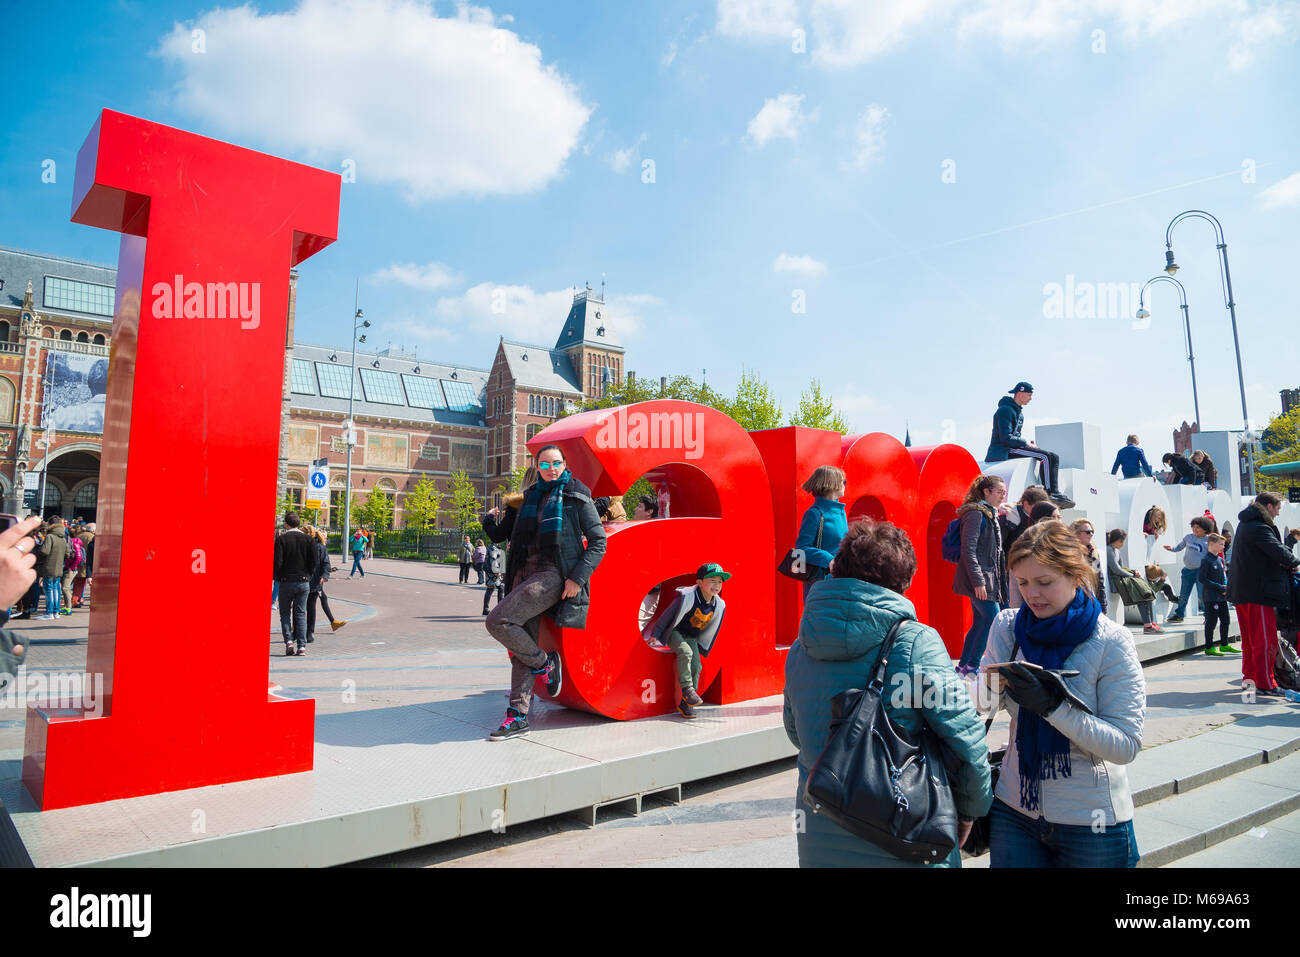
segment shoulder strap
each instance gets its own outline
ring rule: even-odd
[[[821,548],[823,528],[824,528],[825,513],[819,509],[819,525],[817,534],[815,540],[815,547],[819,549]]]
[[[906,622],[915,619],[900,618],[889,631],[883,644],[879,660],[871,684],[878,691],[883,689],[885,674],[888,662],[888,657],[891,652],[901,626]]]

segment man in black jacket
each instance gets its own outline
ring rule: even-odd
[[[1256,694],[1274,697],[1283,697],[1274,677],[1274,665],[1278,650],[1278,635],[1275,609],[1288,602],[1291,576],[1300,562],[1283,544],[1274,520],[1281,511],[1282,497],[1270,492],[1262,492],[1238,515],[1239,523],[1233,543],[1232,561],[1228,571],[1228,600],[1236,606],[1241,633],[1243,653],[1243,688],[1253,687]]]
[[[1033,398],[1033,385],[1022,380],[1000,400],[993,418],[991,438],[985,458],[985,462],[1006,461],[1014,457],[1031,458],[1040,468],[1043,485],[1047,488],[1050,499],[1062,509],[1074,508],[1076,503],[1059,491],[1058,481],[1059,469],[1059,457],[1057,453],[1040,448],[1033,442],[1024,440],[1021,436],[1024,418],[1023,409]]]
[[[300,519],[297,512],[290,510],[284,515],[285,531],[275,538],[273,577],[279,585],[279,603],[282,633],[285,644],[285,656],[306,655],[306,616],[311,577],[316,565],[315,545],[299,527]]]
[[[510,541],[505,578],[506,598],[493,608],[485,622],[491,636],[512,652],[512,682],[509,707],[503,724],[490,734],[490,740],[498,741],[527,732],[533,684],[539,677],[546,681],[548,694],[558,695],[562,686],[561,660],[557,652],[544,652],[537,643],[542,614],[550,613],[560,627],[584,628],[589,601],[588,580],[606,551],[606,536],[588,488],[572,474],[566,475],[563,454],[557,446],[549,445],[538,451],[537,468],[541,478],[524,493],[518,507],[509,506],[499,519],[496,507],[482,517],[483,532],[494,542]]]

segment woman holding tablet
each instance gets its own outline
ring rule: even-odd
[[[1146,698],[1143,672],[1128,630],[1105,616],[1096,597],[1097,579],[1080,541],[1063,522],[1046,521],[1030,528],[1016,541],[1008,555],[1008,569],[1024,598],[1024,606],[1001,612],[994,621],[981,665],[981,678],[988,690],[980,699],[1006,705],[1011,715],[1010,739],[990,815],[990,867],[1134,867],[1139,859],[1132,826],[1133,802],[1124,767],[1135,759],[1141,748]]]

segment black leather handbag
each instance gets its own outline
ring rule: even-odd
[[[831,734],[827,744],[808,774],[803,799],[809,808],[902,860],[935,864],[946,859],[957,844],[958,820],[945,765],[942,742],[923,725],[919,741],[910,741],[890,721],[881,696],[889,655],[903,619],[892,628],[883,645],[877,668],[866,690],[848,690],[832,698]]]
[[[825,570],[820,567],[808,564],[803,549],[791,548],[778,564],[777,571],[787,577],[802,581],[816,581]],[[814,547],[820,549],[825,518],[824,513],[819,513],[819,522],[818,529],[815,539]]]

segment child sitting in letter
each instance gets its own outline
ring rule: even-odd
[[[677,588],[677,596],[664,612],[649,626],[649,635],[667,644],[676,656],[678,676],[683,695],[677,709],[684,718],[692,719],[696,717],[694,706],[704,703],[696,687],[702,668],[701,656],[707,656],[719,631],[725,605],[719,594],[723,583],[732,576],[716,563],[707,563],[698,568],[696,585]]]

